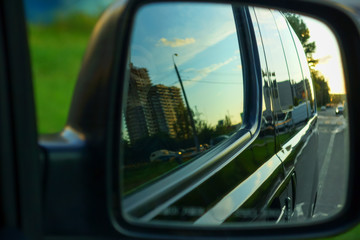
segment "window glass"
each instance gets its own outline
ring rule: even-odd
[[[272,95],[272,105],[276,120],[275,126],[277,131],[278,138],[281,145],[288,141],[297,131],[297,126],[305,123],[308,118],[308,111],[305,86],[303,79],[302,71],[295,45],[287,24],[285,18],[278,12],[265,9],[255,8],[255,14],[259,27],[264,48],[268,70],[268,76],[271,83]]]
[[[272,11],[272,13],[278,29],[283,47],[286,60],[287,66],[289,73],[289,80],[291,91],[293,105],[290,109],[290,111],[285,114],[278,115],[278,128],[282,131],[286,131],[289,137],[296,133],[299,125],[306,123],[311,111],[309,106],[310,102],[307,101],[307,95],[305,82],[303,76],[301,67],[298,55],[294,41],[285,18],[280,12],[276,11]],[[288,140],[285,136],[280,138],[280,144],[282,144]],[[278,91],[282,94],[281,90]]]
[[[301,68],[301,65],[299,64],[299,60],[298,56],[293,39],[289,31],[287,23],[284,16],[282,16],[280,12],[276,11],[272,11],[272,13],[276,22],[281,39],[281,43],[283,46],[285,56],[290,79],[289,80],[292,89],[293,103],[293,107],[300,105],[304,102],[306,102],[306,96],[305,85],[303,79]]]
[[[296,34],[289,24],[288,23],[289,29],[290,31],[297,49],[298,57],[299,57],[300,65],[302,68],[303,78],[305,82],[305,88],[306,86],[308,100],[310,104],[311,116],[315,111],[315,106],[314,99],[315,95],[313,87],[313,84],[310,84],[311,80],[311,76],[308,63],[302,46],[301,43],[297,37]]]
[[[243,96],[242,67],[239,46],[232,9],[230,5],[212,4],[159,3],[141,8],[135,19],[134,29],[131,40],[129,67],[130,75],[128,87],[128,95],[124,113],[124,121],[122,130],[124,154],[124,191],[128,193],[140,186],[158,178],[171,170],[179,167],[206,153],[223,141],[229,138],[231,134],[241,128],[243,114]]]
[[[259,56],[262,78],[263,85],[262,114],[263,114],[262,118],[260,134],[260,138],[264,138],[264,142],[270,146],[267,148],[272,150],[270,151],[268,150],[270,154],[274,154],[275,148],[274,139],[275,141],[274,134],[275,124],[273,115],[272,106],[272,99],[271,97],[273,93],[272,84],[270,80],[271,74],[268,70],[268,67],[266,61],[266,57],[258,22],[256,16],[254,8],[250,8],[249,10],[253,22],[253,26],[255,34]]]
[[[261,35],[261,40],[264,46],[267,67],[268,69],[267,75],[271,83],[272,89],[273,104],[274,112],[282,112],[288,110],[292,104],[292,99],[291,95],[285,93],[289,93],[292,91],[285,91],[290,89],[289,76],[288,71],[286,65],[286,61],[277,28],[270,10],[266,9],[255,9],[256,17]],[[283,91],[285,92],[283,96],[279,96],[279,82],[281,89],[286,89]]]
[[[260,33],[261,39],[264,49],[267,67],[267,76],[270,83],[272,99],[272,107],[277,121],[275,126],[278,130],[280,121],[287,121],[287,116],[293,106],[293,99],[291,91],[291,85],[289,79],[289,74],[281,40],[274,18],[270,10],[268,9],[255,8],[254,10]],[[265,64],[262,61],[261,64]]]

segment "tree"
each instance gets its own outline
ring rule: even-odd
[[[307,43],[310,38],[310,32],[303,20],[301,19],[299,15],[291,13],[286,13],[285,15],[288,21],[294,30],[304,48],[306,55],[310,54],[310,55],[315,52],[316,47],[315,42]]]
[[[231,119],[229,115],[225,115],[225,119],[219,121],[216,127],[215,132],[216,136],[225,135],[227,135],[234,131],[232,124]]]
[[[318,71],[314,69],[315,65],[318,63],[318,59],[314,59],[312,54],[316,51],[316,46],[315,42],[309,42],[310,36],[310,32],[308,28],[303,20],[299,15],[291,13],[284,13],[285,16],[295,32],[301,43],[304,49],[309,65],[312,79],[315,90],[315,92],[317,99],[317,105],[320,106],[324,105],[330,102],[330,89],[327,82],[322,74]]]
[[[316,81],[314,81],[314,86],[317,97],[317,102],[318,106],[323,106],[330,102],[330,90],[328,84],[323,75],[322,75],[317,71],[311,71],[311,75],[312,79],[316,79]]]
[[[179,139],[184,140],[189,139],[193,137],[193,130],[191,127],[191,122],[188,110],[186,107],[181,104],[177,107],[175,111],[176,113],[176,122],[173,124],[174,130],[176,134],[176,138]],[[190,111],[193,116],[194,114],[192,110],[191,109]]]
[[[197,133],[200,145],[201,144],[209,144],[212,137],[214,137],[215,133],[215,131],[214,127],[201,118],[202,113],[199,112],[196,106],[195,107],[195,115],[194,119]]]

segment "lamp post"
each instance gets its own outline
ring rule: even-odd
[[[179,81],[181,86],[185,101],[185,102],[190,120],[191,126],[193,130],[194,140],[195,146],[198,153],[200,150],[198,139],[196,131],[196,129],[194,121],[189,104],[187,98],[183,84],[177,67],[175,63],[174,56],[178,56],[177,52],[176,54],[175,52],[172,56],[174,67]]]

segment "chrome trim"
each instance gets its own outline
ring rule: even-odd
[[[123,199],[122,204],[123,210],[127,217],[131,218],[134,217],[138,221],[149,221],[171,204],[185,195],[205,181],[225,166],[239,154],[244,149],[251,144],[251,135],[248,130],[240,129],[239,131],[226,141],[187,165],[149,186]],[[140,214],[134,214],[139,208],[140,210]]]
[[[280,216],[279,217],[275,223],[276,224],[278,224],[282,219],[285,213],[286,207],[287,206],[283,206],[281,210]]]
[[[317,114],[310,119],[309,119],[306,125],[295,135],[287,142],[281,147],[280,151],[279,151],[276,153],[282,161],[288,157],[293,150],[301,140],[301,139],[307,132],[311,127],[311,126],[313,123],[317,118]],[[300,152],[301,153],[303,149],[306,145],[308,141],[308,138],[306,142],[306,143],[302,148]]]
[[[278,167],[282,167],[279,157],[275,155],[271,158],[250,176],[227,195],[223,198],[212,208],[199,218],[194,224],[199,225],[218,225],[222,223],[230,216],[256,192],[266,181]]]

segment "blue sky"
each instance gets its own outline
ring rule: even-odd
[[[239,123],[243,105],[242,69],[239,48],[231,6],[223,4],[196,4],[192,3],[166,4],[162,3],[149,5],[140,10],[136,17],[134,30],[131,43],[131,60],[135,66],[148,68],[152,84],[163,84],[167,86],[180,86],[173,65],[172,55],[176,53],[175,61],[179,69],[180,73],[191,108],[196,109],[201,113],[201,118],[214,125],[226,115],[230,115],[233,124]]]

